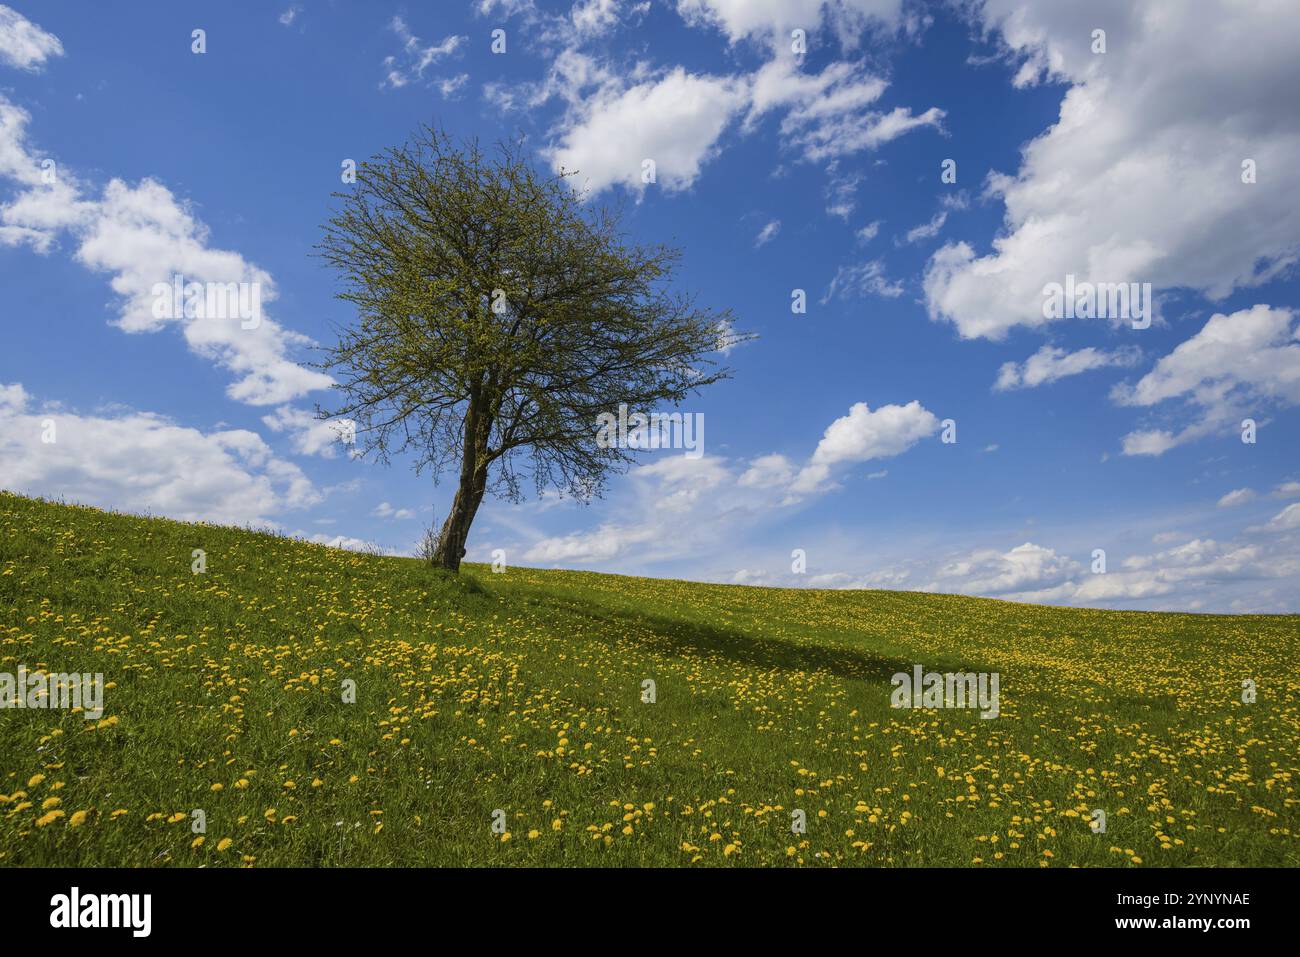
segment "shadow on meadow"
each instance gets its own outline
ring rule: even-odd
[[[645,645],[649,650],[687,659],[720,660],[745,669],[827,674],[845,680],[887,684],[894,673],[911,671],[916,662],[847,647],[807,644],[758,634],[735,626],[724,626],[610,605],[554,590],[530,591],[524,601],[530,605],[579,617],[606,626],[599,632],[607,642],[616,636]],[[936,660],[926,663],[927,670],[956,670],[956,665]]]

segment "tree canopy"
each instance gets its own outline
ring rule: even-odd
[[[527,486],[557,489],[583,499],[600,494],[609,475],[625,469],[638,450],[596,441],[597,417],[623,403],[634,410],[681,402],[686,396],[731,374],[716,361],[721,348],[749,337],[732,331],[730,311],[707,309],[671,285],[681,253],[671,246],[630,244],[621,231],[619,212],[586,201],[569,183],[569,174],[539,172],[527,161],[521,141],[501,142],[487,152],[475,141],[458,142],[440,130],[423,126],[412,139],[361,164],[353,188],[334,194],[342,203],[325,226],[318,250],[343,280],[338,297],[356,308],[355,322],[342,329],[320,365],[334,376],[340,403],[319,414],[353,421],[359,451],[387,463],[396,454],[412,454],[416,470],[456,474],[457,492],[437,540],[435,564],[458,570],[471,523],[486,491],[518,502]]]

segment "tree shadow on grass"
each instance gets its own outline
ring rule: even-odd
[[[753,669],[827,673],[843,679],[871,682],[887,682],[898,672],[910,672],[918,662],[852,648],[791,641],[752,633],[736,627],[689,621],[664,615],[598,605],[569,595],[546,591],[530,593],[524,600],[536,606],[554,608],[607,626],[610,634],[634,641],[652,649],[683,658],[714,658]],[[926,670],[956,670],[956,666],[940,660],[925,661]]]

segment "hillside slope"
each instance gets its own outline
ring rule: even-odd
[[[883,865],[1298,865],[1296,777],[1300,756],[1300,620],[1293,616],[1218,617],[1058,609],[917,593],[776,590],[513,568],[500,575],[476,565],[452,579],[413,560],[367,556],[241,530],[125,516],[0,494],[0,671],[102,672],[106,687],[100,720],[63,710],[0,710],[0,865]],[[999,673],[1000,715],[986,721],[973,709],[892,709],[890,675],[924,669]],[[1257,682],[1258,701],[1241,702],[1244,678]],[[1089,828],[1092,809],[1106,812],[1106,833]],[[192,574],[193,549],[206,551],[206,572]],[[791,833],[793,810],[806,814],[806,834]],[[654,703],[642,701],[645,680],[654,681]],[[355,681],[355,704],[344,701],[345,681]]]

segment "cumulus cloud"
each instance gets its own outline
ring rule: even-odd
[[[1272,406],[1291,407],[1300,402],[1300,328],[1292,329],[1293,310],[1260,304],[1228,315],[1220,313],[1211,317],[1201,331],[1176,347],[1134,385],[1120,384],[1111,391],[1113,400],[1124,406],[1153,407],[1170,400],[1181,400],[1194,411],[1193,421],[1177,432],[1163,429],[1136,431],[1124,436],[1124,452],[1128,455],[1158,455],[1178,445],[1211,434],[1239,427],[1241,416]]]
[[[46,31],[6,5],[0,5],[0,61],[8,66],[32,72],[39,71],[47,59],[64,55],[63,46],[58,37]]]
[[[239,429],[206,432],[178,425],[163,416],[145,412],[82,415],[59,408],[36,406],[20,384],[0,385],[0,486],[19,493],[135,512],[146,512],[187,521],[265,525],[276,512],[315,505],[323,497],[296,465],[278,458],[255,432]]]
[[[1233,586],[1294,579],[1300,572],[1300,552],[1294,539],[1280,538],[1269,544],[1247,541],[1222,542],[1195,538],[1159,552],[1131,555],[1104,572],[1093,572],[1093,561],[1082,562],[1030,541],[1009,550],[981,549],[942,562],[916,590],[967,594],[1038,603],[1127,607],[1156,602],[1158,607],[1186,607],[1217,591],[1221,605],[1228,607]]]
[[[170,286],[175,275],[182,275],[186,282],[258,284],[262,303],[277,298],[271,275],[234,252],[210,247],[207,230],[165,186],[149,178],[133,187],[120,180],[110,181],[91,221],[84,227],[76,257],[88,268],[112,273],[111,287],[122,299],[118,325],[126,332],[153,332],[172,322],[181,323],[183,336],[193,352],[227,369],[237,377],[226,391],[233,400],[258,405],[282,403],[331,384],[330,377],[297,364],[289,358],[289,350],[311,345],[313,341],[264,317],[251,329],[238,319],[173,317],[157,318],[154,288],[159,283]]]
[[[929,591],[998,595],[1057,585],[1079,573],[1081,566],[1074,560],[1058,554],[1052,549],[1026,542],[1005,552],[988,549],[980,549],[945,564],[938,569],[933,580],[921,590]]]
[[[742,109],[748,96],[744,83],[733,78],[691,73],[679,66],[664,75],[623,88],[620,81],[607,81],[565,117],[553,145],[544,151],[554,168],[579,172],[580,185],[596,193],[617,183],[640,195],[648,184],[648,161],[653,162],[654,181],[667,192],[686,190],[694,183],[702,167],[716,151],[719,138],[732,118]]]
[[[1231,491],[1223,495],[1217,502],[1217,506],[1221,508],[1228,508],[1238,506],[1252,501],[1256,496],[1255,491],[1249,488],[1240,488]]]
[[[230,371],[237,378],[226,391],[232,399],[256,405],[282,403],[331,384],[330,377],[297,364],[289,356],[293,350],[311,344],[311,340],[276,323],[261,311],[255,325],[236,318],[196,317],[157,308],[156,285],[171,286],[175,276],[183,276],[185,283],[244,284],[257,291],[260,304],[276,299],[273,277],[235,252],[211,247],[207,227],[161,183],[147,178],[133,186],[120,179],[111,180],[97,200],[87,197],[88,187],[73,174],[60,170],[55,183],[45,184],[40,173],[43,156],[28,145],[25,132],[30,115],[0,95],[0,175],[19,183],[20,192],[0,209],[0,221],[5,229],[15,229],[40,252],[47,252],[59,235],[69,234],[76,244],[75,259],[91,270],[110,274],[109,286],[119,298],[118,327],[127,332],[152,332],[177,323],[192,352]]]
[[[340,534],[332,536],[322,533],[315,533],[309,536],[305,536],[305,540],[315,544],[319,544],[331,548],[373,554],[397,555],[398,551],[382,548],[377,542]]]
[[[832,477],[843,465],[897,456],[937,429],[937,419],[916,401],[903,405],[887,405],[873,411],[860,402],[829,426],[811,456],[802,467],[780,453],[759,456],[745,464],[708,454],[696,459],[672,454],[630,471],[628,501],[618,512],[631,516],[625,520],[604,522],[594,529],[541,538],[524,548],[525,561],[549,564],[609,562],[635,554],[640,565],[677,558],[707,550],[809,498],[838,488]]]
[[[940,428],[938,418],[914,399],[905,405],[887,405],[871,410],[864,401],[855,403],[846,415],[837,419],[827,428],[809,461],[800,471],[790,487],[795,494],[809,493],[825,489],[835,467],[845,463],[855,463],[896,456],[906,451],[922,439],[931,435]]]
[[[984,28],[1020,66],[1014,81],[1021,87],[1048,80],[1069,83],[1056,124],[1025,147],[1017,174],[992,176],[988,192],[1005,203],[1005,229],[984,256],[965,243],[946,244],[929,261],[924,284],[930,317],[952,322],[962,337],[1002,338],[1012,326],[1044,326],[1042,287],[1072,274],[1081,282],[1151,282],[1156,289],[1186,288],[1217,299],[1276,277],[1300,258],[1300,196],[1288,172],[1300,166],[1300,113],[1290,107],[1289,91],[1300,87],[1300,18],[1284,15],[1270,0],[1211,0],[1193,5],[1167,0],[1140,4],[1111,0],[1086,5],[1026,3],[1022,0],[988,0],[972,6]],[[1105,25],[1113,48],[1104,55],[1090,51],[1092,29]],[[1242,163],[1254,162],[1258,181],[1244,184]]]
[[[754,488],[786,488],[792,481],[796,473],[796,467],[786,456],[775,453],[755,458],[741,475],[737,481],[741,487]]]
[[[640,196],[647,186],[645,160],[655,161],[655,181],[670,193],[690,188],[710,160],[720,152],[723,136],[739,117],[741,134],[752,132],[767,114],[780,113],[781,142],[804,161],[833,163],[843,155],[872,150],[914,129],[940,126],[944,113],[934,106],[919,115],[900,105],[886,111],[874,105],[889,85],[857,63],[834,62],[817,73],[805,73],[793,55],[776,49],[768,63],[749,74],[717,75],[690,72],[682,66],[658,70],[643,61],[622,72],[577,48],[583,37],[580,32],[553,59],[545,78],[535,83],[486,83],[483,94],[496,107],[507,110],[536,108],[556,96],[565,103],[564,115],[552,128],[543,154],[555,168],[578,172],[578,184],[596,193],[619,184]],[[832,213],[846,216],[852,209],[853,177],[842,177],[832,182]]]
[[[1132,366],[1140,360],[1142,354],[1136,349],[1122,349],[1109,352],[1090,347],[1071,352],[1046,344],[1021,364],[1010,360],[1001,366],[994,387],[995,392],[1026,388],[1032,388],[1095,369],[1111,366]]]
[[[1103,569],[1091,553],[1076,556],[1032,540],[1013,547],[980,546],[930,558],[929,549],[908,559],[852,571],[832,570],[803,575],[787,574],[784,569],[751,565],[729,577],[738,584],[845,589],[883,588],[980,596],[1023,602],[1092,607],[1174,610],[1209,607],[1227,612],[1295,612],[1295,595],[1300,593],[1300,537],[1293,533],[1300,525],[1300,502],[1276,515],[1267,525],[1247,528],[1233,540],[1223,541],[1164,532],[1155,539],[1169,546],[1156,551],[1110,556],[1110,567]],[[834,564],[845,564],[842,555]]]
[[[28,241],[41,252],[49,251],[58,231],[84,220],[93,209],[93,205],[82,202],[79,196],[80,184],[70,173],[48,165],[53,161],[28,143],[27,134],[30,114],[0,94],[0,175],[21,187],[12,200],[0,207],[0,222],[11,237],[8,244],[15,245],[22,241]],[[46,182],[47,167],[57,173],[54,183]]]

